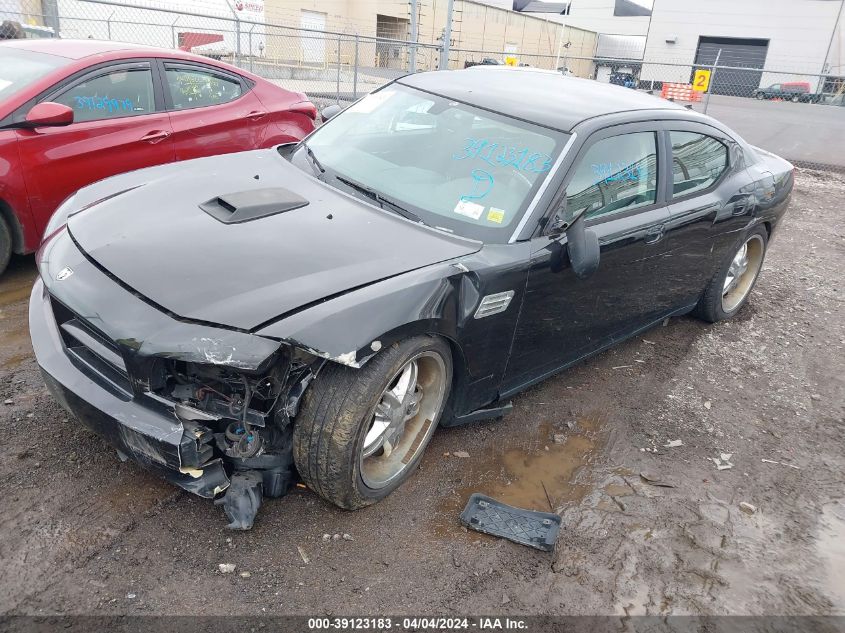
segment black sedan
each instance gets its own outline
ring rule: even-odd
[[[413,473],[436,427],[502,416],[514,394],[673,315],[691,313],[711,322],[733,317],[748,299],[790,197],[794,171],[788,162],[748,144],[715,120],[639,92],[542,71],[487,67],[412,75],[399,79],[353,104],[298,144],[149,168],[104,180],[79,191],[54,215],[38,257],[40,276],[30,299],[31,339],[47,384],[60,403],[124,454],[183,488],[221,503],[234,528],[249,528],[263,496],[281,496],[299,478],[320,495],[344,508],[359,508],[385,497]]]

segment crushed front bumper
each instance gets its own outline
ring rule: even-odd
[[[130,395],[107,382],[107,378],[93,373],[67,352],[54,313],[50,295],[46,291],[42,280],[38,279],[33,288],[29,308],[30,330],[34,352],[48,388],[60,403],[82,423],[107,441],[119,451],[174,484],[202,497],[213,498],[229,487],[229,479],[221,459],[206,459],[211,452],[206,447],[211,438],[204,438],[193,429],[187,428],[167,404],[147,396]]]

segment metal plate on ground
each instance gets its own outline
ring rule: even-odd
[[[480,532],[501,537],[525,545],[546,551],[553,551],[561,524],[560,516],[546,512],[532,511],[513,507],[481,494],[473,493],[460,516],[461,523],[467,527]]]

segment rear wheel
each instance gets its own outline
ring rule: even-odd
[[[710,282],[694,311],[696,316],[710,322],[714,322],[730,318],[736,314],[745,303],[758,278],[765,256],[768,239],[768,235],[764,227],[758,226],[744,236],[737,247],[731,251],[725,261]]]
[[[450,347],[440,338],[429,336],[419,336],[400,342],[381,352],[360,369],[331,364],[325,366],[306,394],[296,422],[293,447],[296,466],[305,483],[324,498],[343,508],[356,509],[378,501],[397,488],[413,473],[439,421],[447,400],[452,378]]]
[[[800,100],[800,96],[796,94],[791,97],[791,101],[795,103],[798,103]]]
[[[0,276],[6,270],[12,254],[12,236],[7,223],[4,218],[0,215]]]
[[[755,95],[758,100],[762,100],[765,99],[765,94],[761,92],[759,92]]]

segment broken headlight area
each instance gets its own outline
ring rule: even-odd
[[[291,349],[290,357],[281,359],[262,374],[239,371],[228,366],[200,364],[169,359],[157,361],[150,385],[151,393],[171,404],[187,435],[195,439],[199,464],[195,471],[201,473],[205,464],[221,459],[229,479],[229,486],[215,500],[215,504],[222,505],[233,529],[250,529],[263,497],[280,497],[288,492],[296,478],[292,449],[293,421],[301,398],[323,361],[303,352]]]

